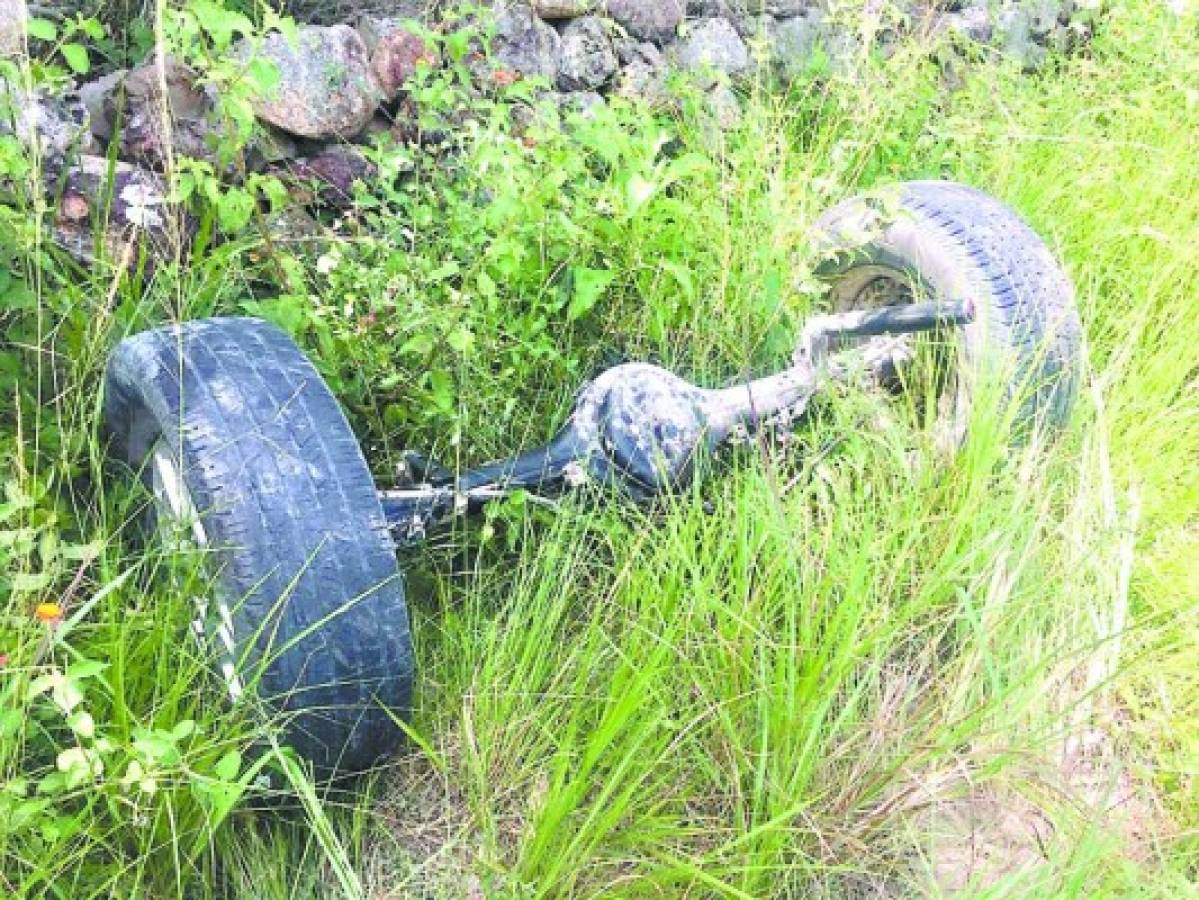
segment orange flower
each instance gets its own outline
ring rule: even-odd
[[[37,619],[42,622],[51,625],[56,624],[61,621],[63,614],[62,608],[56,603],[42,603],[37,605],[34,614]]]
[[[503,69],[499,69],[492,73],[492,79],[495,84],[501,86],[510,86],[518,80],[518,74],[512,71]]]

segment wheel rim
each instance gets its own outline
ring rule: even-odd
[[[205,551],[211,548],[203,523],[174,454],[160,442],[152,453],[149,464],[157,530],[164,547],[174,551]],[[244,686],[236,668],[236,644],[232,613],[227,601],[219,598],[214,601],[202,596],[192,596],[197,614],[190,629],[208,653],[215,638],[218,643],[218,666],[231,699],[236,702],[244,693]]]
[[[831,286],[829,294],[832,312],[841,313],[896,304],[910,304],[931,291],[912,274],[881,265],[861,265],[842,273]],[[960,447],[965,437],[973,394],[967,379],[960,376],[965,345],[955,341],[954,346],[942,348],[937,352],[937,375],[946,380],[937,391],[933,435],[934,443],[939,450],[950,452]],[[909,365],[916,359],[920,341],[918,335],[907,335],[860,338],[845,345],[865,353],[887,354]]]

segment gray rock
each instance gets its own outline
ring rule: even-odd
[[[1070,12],[1069,8],[1070,4],[1064,0],[1024,0],[1023,4],[1028,14],[1030,32],[1034,38],[1043,39],[1050,37],[1057,27],[1060,20],[1064,18],[1068,20]]]
[[[76,93],[88,111],[92,135],[106,142],[112,135],[112,123],[108,114],[108,102],[129,71],[120,69],[79,86]]]
[[[724,132],[736,128],[742,120],[742,109],[740,101],[735,92],[726,83],[718,83],[705,94],[705,111],[711,122],[719,131]]]
[[[565,91],[592,91],[606,84],[618,69],[619,62],[603,21],[596,16],[585,16],[571,21],[562,32],[560,57],[557,80],[558,87]]]
[[[324,242],[324,232],[319,222],[301,206],[289,205],[264,217],[267,231],[273,245],[290,249],[320,249]]]
[[[594,11],[598,0],[532,0],[532,6],[537,15],[543,19],[549,20],[574,18],[586,15]]]
[[[994,21],[988,9],[976,6],[946,14],[935,22],[931,30],[933,34],[945,33],[972,42],[985,44],[990,42],[994,35]]]
[[[613,42],[621,65],[626,65],[636,62],[644,63],[654,67],[664,66],[666,62],[662,51],[653,43],[646,41],[638,41],[619,30]]]
[[[366,48],[374,76],[382,91],[384,99],[390,102],[395,99],[421,65],[434,66],[438,61],[436,49],[432,46],[410,25],[408,19],[371,17],[367,15],[359,20],[357,30]]]
[[[748,48],[733,26],[726,19],[714,18],[698,22],[687,36],[674,48],[678,64],[682,69],[695,73],[702,73],[712,70],[734,76],[745,72],[752,66]]]
[[[187,156],[219,165],[217,147],[221,140],[221,123],[215,113],[215,102],[202,86],[196,73],[188,67],[168,57],[159,65],[152,61],[130,70],[103,99],[105,126],[120,121],[119,145],[121,158],[164,170],[173,155]],[[161,92],[165,81],[166,97]]]
[[[449,5],[443,0],[283,0],[275,5],[298,22],[327,25],[355,20],[360,15],[386,16],[432,23],[442,7]]]
[[[605,0],[605,8],[608,15],[618,23],[634,38],[662,45],[672,41],[676,36],[685,16],[685,0]]]
[[[637,62],[643,63],[656,68],[664,67],[667,63],[664,54],[655,44],[648,42],[630,42],[624,45],[623,50],[618,52],[621,64],[625,65]]]
[[[24,44],[26,9],[25,0],[0,0],[0,58],[15,56],[23,52]]]
[[[688,18],[726,18],[737,27],[742,20],[766,16],[783,19],[801,15],[814,10],[823,10],[827,5],[826,0],[688,0],[687,7]]]
[[[758,16],[744,18],[733,22],[738,31],[747,42],[756,42],[760,44],[767,44],[772,40],[776,27],[784,22],[791,22],[791,19],[778,20],[769,16]]]
[[[826,30],[821,42],[821,46],[827,56],[829,65],[834,72],[845,74],[853,71],[864,53],[869,49],[864,47],[861,36],[854,32],[840,27],[830,26]]]
[[[822,4],[813,0],[742,0],[748,12],[752,14],[763,14],[782,19],[798,16],[817,9],[821,8]]]
[[[369,182],[378,174],[375,166],[352,145],[338,143],[329,145],[314,155],[297,159],[285,166],[274,170],[292,189],[292,195],[300,202],[309,203],[313,202],[336,208],[345,208],[352,204],[354,197],[354,185],[358,182]]]
[[[67,171],[53,232],[56,242],[80,262],[91,265],[104,258],[123,267],[137,264],[140,249],[146,250],[152,262],[181,256],[190,242],[196,224],[169,202],[167,186],[156,174],[124,162],[114,162],[110,173],[109,161],[105,157],[83,156]],[[96,223],[102,225],[98,242],[95,236]]]
[[[666,84],[667,62],[663,52],[653,43],[627,37],[616,41],[617,52],[622,68],[614,81],[613,93],[626,99],[645,103],[654,107],[662,107],[671,101]]]
[[[606,106],[607,102],[602,95],[592,91],[564,92],[546,91],[532,104],[518,103],[511,108],[511,122],[514,132],[527,138],[536,139],[528,132],[532,129],[542,129],[557,130],[572,119],[587,119]]]
[[[561,39],[556,31],[537,16],[531,7],[522,5],[510,5],[498,9],[495,21],[495,32],[492,42],[492,51],[495,59],[502,67],[525,76],[543,78],[552,83],[556,78],[559,64]]]
[[[810,68],[827,34],[828,27],[823,15],[817,11],[801,16],[777,22],[769,33],[769,57],[772,68],[784,78],[793,78],[802,74]]]
[[[294,159],[299,155],[298,145],[291,135],[263,123],[259,123],[249,142],[247,149],[247,164],[250,169],[257,171],[266,166]]]
[[[1048,51],[1036,41],[1033,31],[1033,13],[1026,7],[1009,7],[999,11],[995,26],[996,38],[1005,57],[1018,63],[1025,72],[1032,72],[1044,65],[1048,58]]]
[[[276,64],[281,78],[272,95],[256,99],[254,107],[259,118],[292,134],[313,139],[347,138],[359,132],[372,117],[383,93],[373,74],[365,45],[356,31],[345,24],[328,27],[310,26],[300,28],[297,43],[292,46],[280,32],[268,35],[257,52],[260,56]],[[251,52],[250,46],[242,42],[234,52],[247,58]]]
[[[703,20],[713,18],[722,18],[730,22],[737,31],[739,35],[746,39],[760,36],[766,26],[774,24],[773,17],[762,14],[760,3],[756,4],[756,9],[751,11],[746,0],[693,0],[688,6],[688,18],[694,20]]]
[[[376,4],[364,3],[359,0],[362,15],[379,17],[382,9],[386,16],[397,20],[415,22],[426,25],[434,25],[446,4],[443,0],[382,0]],[[320,0],[326,3],[330,0]],[[346,15],[343,19],[350,18]]]
[[[742,38],[747,42],[759,42],[768,41],[771,34],[778,23],[773,17],[765,15],[755,15],[728,19]]]
[[[607,103],[603,96],[593,91],[579,91],[566,94],[561,94],[556,97],[563,115],[576,115],[585,118],[591,117],[598,111],[606,107]]]
[[[732,21],[736,18],[746,16],[746,10],[743,0],[687,0],[685,11],[688,19],[726,18]]]
[[[75,155],[95,152],[96,145],[89,126],[89,115],[86,107],[78,96],[70,93],[47,97],[26,92],[23,88],[9,85],[7,81],[0,79],[0,134],[12,134],[31,152],[35,152],[54,168]]]
[[[655,108],[665,108],[672,105],[674,100],[667,86],[666,67],[638,60],[629,63],[621,69],[615,80],[612,93],[616,96]]]

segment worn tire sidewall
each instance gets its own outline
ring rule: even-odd
[[[857,197],[838,204],[814,223],[817,247],[827,254],[817,265],[816,274],[828,283],[835,303],[843,294],[852,294],[854,273],[870,267],[888,270],[900,281],[910,284],[922,298],[970,302],[974,308],[975,322],[961,328],[958,378],[966,378],[966,403],[972,403],[974,395],[984,383],[998,395],[1038,375],[1044,364],[1013,343],[1010,330],[999,314],[998,299],[983,269],[971,259],[963,243],[952,238],[917,209],[902,201],[888,214],[883,211],[887,204],[867,197]],[[1056,427],[1065,423],[1076,392],[1077,358],[1067,362],[1066,370],[1052,375],[1061,385],[1053,393],[1048,409],[1031,409],[1032,397],[1015,411],[1014,424],[1021,427],[1043,420]],[[979,202],[998,204],[996,200],[967,187],[950,183],[934,183],[943,190],[966,192]],[[1073,311],[1073,294],[1059,299]],[[1014,212],[1003,207],[1013,222],[1023,225]],[[1039,242],[1030,252],[1049,253]],[[1051,344],[1058,339],[1053,335],[1044,335]],[[959,411],[968,419],[972,410]]]
[[[212,510],[222,503],[222,485],[210,483],[204,476],[204,467],[190,458],[181,433],[181,376],[162,363],[151,343],[136,343],[111,357],[106,377],[103,413],[110,454],[131,469],[148,489],[151,485],[150,454],[160,442],[178,463],[182,478],[197,510]],[[248,672],[258,672],[257,692],[265,696],[281,696],[297,687],[283,682],[272,663],[260,665],[262,651],[254,637],[261,625],[250,616],[244,605],[236,600],[244,588],[232,574],[233,566],[227,556],[213,567],[213,586],[218,595],[229,599],[238,655],[244,654]],[[236,541],[222,531],[219,516],[203,520],[210,544],[218,554],[231,553]],[[317,774],[323,777],[360,772],[374,764],[374,760],[351,759],[335,766],[315,759]],[[411,710],[413,670],[406,672],[407,686],[402,695],[390,698],[389,706],[405,717]],[[403,615],[407,616],[402,577],[396,568],[395,576]],[[401,734],[398,728],[388,737],[393,746],[379,749],[393,750]],[[364,464],[363,471],[352,476],[370,478]],[[285,733],[294,736],[294,730],[285,727]],[[268,548],[255,548],[264,554]],[[408,660],[412,659],[410,642]]]

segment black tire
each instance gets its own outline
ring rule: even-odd
[[[1004,379],[1008,399],[1019,398],[1012,420],[1023,431],[1032,426],[1060,427],[1068,420],[1078,391],[1083,357],[1082,332],[1071,283],[1045,244],[1013,210],[978,190],[952,182],[920,181],[898,184],[892,192],[851,199],[829,210],[814,225],[817,246],[823,253],[816,274],[830,282],[832,306],[842,309],[861,307],[880,279],[895,281],[927,299],[968,300],[975,306],[975,323],[964,328],[964,361],[978,373],[985,364]],[[956,416],[960,425],[968,410],[958,409]]]
[[[111,454],[147,479],[150,455],[165,452],[175,461],[213,553],[215,584],[240,662],[237,676],[282,717],[284,740],[323,777],[366,771],[397,748],[403,734],[392,717],[405,717],[410,711],[414,663],[404,585],[372,477],[342,410],[312,365],[285,334],[260,320],[224,318],[190,322],[138,334],[121,342],[111,356],[106,375],[104,414]]]

